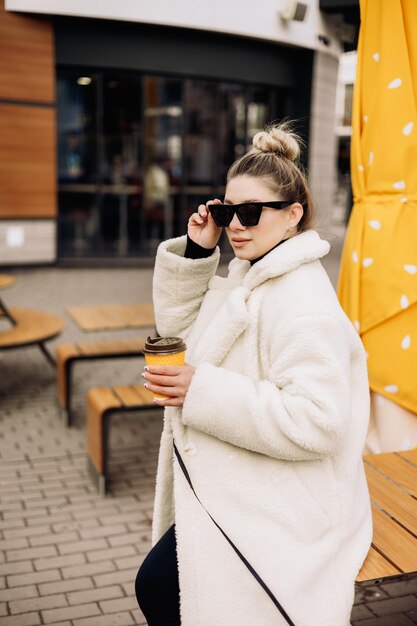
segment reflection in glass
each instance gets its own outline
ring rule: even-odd
[[[142,247],[148,254],[154,254],[159,243],[163,240],[173,236],[174,206],[178,204],[179,187],[182,175],[182,138],[183,130],[182,81],[178,79],[147,76],[144,82],[144,151],[143,206],[144,236],[141,241]]]
[[[187,113],[186,120],[185,149],[185,162],[186,166],[185,173],[186,185],[214,185],[214,174],[216,127],[215,121],[216,111],[216,84],[208,81],[186,80],[185,105]]]
[[[270,107],[268,90],[264,88],[249,88],[249,95],[247,107],[247,148],[250,148],[252,144],[252,140],[255,134],[263,130],[264,126],[269,121],[268,116]]]
[[[77,80],[77,74],[73,74],[66,80],[59,77],[57,83],[59,132],[58,141],[58,173],[59,181],[92,181],[95,175],[94,166],[94,131],[96,107],[96,82],[92,77],[90,85],[78,85]]]
[[[217,145],[218,155],[216,160],[217,172],[216,179],[217,185],[221,190],[225,183],[228,168],[233,161],[242,156],[245,150],[246,138],[246,116],[245,91],[241,85],[222,83],[218,87],[218,96],[217,129],[218,134]]]
[[[60,258],[120,258],[153,256],[161,240],[184,234],[189,216],[201,203],[216,197],[223,199],[227,170],[231,163],[245,152],[254,134],[263,128],[266,121],[288,115],[289,96],[273,88],[197,79],[170,77],[116,71],[82,72],[66,68],[58,68],[58,162],[59,196],[58,242]]]
[[[90,82],[78,81],[80,77],[79,72],[68,72],[64,76],[58,75],[57,86],[58,114],[58,137],[57,148],[59,195],[58,244],[60,256],[81,256],[87,251],[89,234],[95,231],[94,217],[95,209],[95,185],[97,177],[95,154],[95,131],[97,107],[97,77],[94,73],[88,77]]]
[[[99,142],[100,193],[99,197],[101,242],[103,247],[122,257],[134,252],[138,254],[141,231],[140,219],[141,207],[142,153],[143,149],[142,84],[139,77],[107,74],[103,77],[102,130]]]

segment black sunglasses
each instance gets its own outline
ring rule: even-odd
[[[260,219],[263,207],[268,207],[276,209],[282,209],[292,204],[294,201],[282,200],[284,201],[260,202],[250,202],[232,205],[228,204],[209,204],[208,207],[215,223],[219,227],[228,227],[232,220],[235,213],[236,213],[240,222],[244,226],[254,226],[258,224]]]

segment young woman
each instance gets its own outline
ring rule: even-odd
[[[298,166],[299,141],[287,126],[281,125],[255,135],[252,149],[229,169],[224,204],[217,200],[199,206],[188,222],[188,235],[161,243],[157,254],[154,281],[154,301],[159,335],[183,337],[188,347],[185,367],[146,367],[143,375],[148,390],[169,396],[157,402],[166,407],[157,476],[152,549],[138,573],[136,587],[138,601],[150,626],[268,626],[292,623],[298,626],[348,626],[354,594],[354,580],[370,547],[372,532],[370,504],[361,455],[368,426],[369,396],[365,355],[358,335],[343,312],[319,259],[329,252],[329,245],[312,229],[313,207],[305,179]],[[227,279],[215,275],[220,253],[216,245],[224,226],[235,255]],[[234,544],[248,564],[236,553],[218,526]],[[290,620],[282,616],[278,602]],[[269,594],[253,573],[259,575]]]

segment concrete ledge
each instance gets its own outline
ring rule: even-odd
[[[47,263],[55,263],[56,259],[56,221],[51,219],[45,219],[41,220],[0,220],[0,265],[11,265]]]

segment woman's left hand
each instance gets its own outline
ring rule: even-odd
[[[145,370],[142,376],[146,381],[145,386],[149,391],[169,397],[165,399],[161,398],[155,398],[154,402],[159,405],[164,406],[182,406],[195,371],[194,367],[186,363],[184,366],[160,366],[152,365],[146,366]]]

